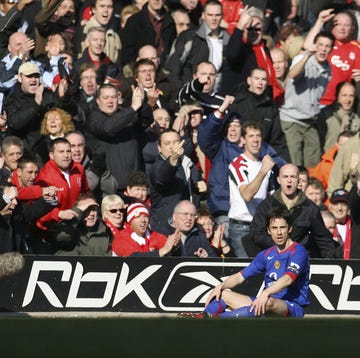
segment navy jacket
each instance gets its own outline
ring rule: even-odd
[[[205,233],[197,228],[197,226],[195,226],[186,234],[186,238],[184,244],[181,240],[178,247],[173,249],[172,256],[182,256],[193,257],[195,252],[200,248],[203,248],[207,252],[209,257],[217,257],[217,253],[214,247],[210,246],[210,241],[206,239]],[[168,224],[166,230],[166,234],[169,235],[175,232],[175,228],[174,228]]]
[[[211,162],[211,168],[208,183],[209,196],[208,201],[208,207],[213,215],[226,214],[230,208],[229,197],[228,166],[233,159],[243,153],[244,149],[237,144],[229,142],[226,137],[227,119],[218,119],[212,112],[200,125],[198,133],[198,142],[201,149]],[[263,142],[260,154],[261,159],[268,153],[275,161],[276,167],[273,171],[277,171],[282,165],[286,164],[285,160],[277,155],[273,148],[265,142]]]

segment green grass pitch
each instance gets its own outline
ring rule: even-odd
[[[266,319],[223,320],[215,319],[148,318],[146,319],[130,318],[45,318],[9,317],[0,319],[1,357],[122,357],[186,357],[289,357],[359,357],[360,338],[360,320],[350,318]]]

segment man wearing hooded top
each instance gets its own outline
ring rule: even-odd
[[[211,163],[211,168],[208,181],[209,189],[208,206],[211,213],[218,224],[229,222],[228,213],[230,207],[229,200],[228,166],[232,160],[240,155],[244,150],[241,141],[241,125],[243,122],[241,115],[237,113],[224,114],[234,101],[234,97],[230,96],[226,96],[220,108],[212,113],[200,124],[198,134],[198,142],[201,149],[205,154]],[[275,162],[274,172],[276,173],[282,165],[286,164],[285,160],[279,156],[269,144],[263,141],[259,155],[260,161],[267,153],[271,156]],[[224,235],[227,235],[227,227]]]

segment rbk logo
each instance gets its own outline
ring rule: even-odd
[[[226,278],[222,272],[225,267],[230,268],[232,267],[236,269],[235,273],[242,268],[248,266],[248,263],[240,263],[235,262],[229,263],[223,262],[219,263],[213,262],[182,262],[173,269],[168,278],[160,294],[158,303],[160,308],[165,311],[173,311],[186,310],[190,311],[199,310],[199,307],[204,305],[207,297],[213,288],[221,282],[215,277],[221,277],[221,281]],[[212,267],[212,272],[216,271],[216,276],[209,273],[206,269]],[[179,306],[172,306],[170,302],[179,302]],[[186,291],[179,291],[179,287],[187,287]]]

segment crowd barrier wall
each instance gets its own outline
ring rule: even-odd
[[[10,312],[57,312],[64,311],[150,312],[173,313],[181,311],[201,311],[208,294],[221,280],[248,265],[250,259],[149,258],[93,257],[72,257],[32,256],[25,256],[25,267],[21,272],[13,276],[0,280],[0,310]],[[311,303],[306,309],[307,314],[360,314],[360,260],[315,260],[311,261],[311,275],[309,295]],[[244,294],[255,295],[264,287],[261,276],[248,280],[236,290]]]

